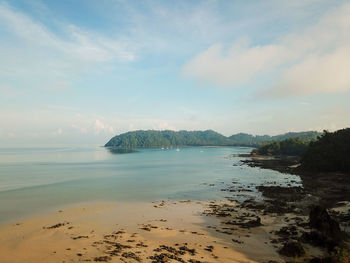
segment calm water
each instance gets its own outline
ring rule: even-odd
[[[142,149],[135,152],[115,152],[102,147],[96,148],[82,148],[0,149],[0,222],[16,220],[38,213],[47,211],[71,204],[92,201],[130,201],[171,199],[178,200],[190,199],[195,200],[217,200],[223,198],[229,194],[220,190],[227,184],[231,184],[233,180],[243,187],[274,182],[284,184],[293,181],[299,181],[298,177],[291,175],[287,175],[272,171],[235,165],[239,163],[240,158],[235,156],[240,153],[247,153],[252,150],[248,148],[207,148],[203,147],[172,149]],[[259,195],[254,192],[236,192],[236,198],[248,198],[243,195]]]

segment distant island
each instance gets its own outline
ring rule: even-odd
[[[198,131],[178,131],[166,130],[162,131],[154,130],[140,130],[136,131],[128,132],[116,136],[110,139],[105,145],[105,147],[143,148],[171,147],[184,146],[240,146],[257,147],[264,143],[275,141],[280,141],[292,138],[298,138],[304,142],[309,142],[317,139],[317,137],[323,134],[315,131],[299,132],[291,132],[274,136],[265,135],[259,136],[244,133],[240,133],[227,137],[219,133],[212,130]]]

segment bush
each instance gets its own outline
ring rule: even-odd
[[[337,171],[346,172],[350,171],[350,128],[346,128],[332,133],[325,131],[323,135],[319,137],[317,141],[311,142],[306,152],[302,157],[301,162],[302,168],[307,170],[318,171],[332,172]]]
[[[269,143],[263,145],[253,152],[262,155],[283,155],[296,156],[300,156],[306,151],[308,144],[308,143],[303,141],[299,138],[289,138],[291,139],[286,139],[282,141],[276,141]]]

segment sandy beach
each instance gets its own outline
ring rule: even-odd
[[[193,263],[216,262],[260,262],[264,263],[295,262],[306,262],[331,257],[339,262],[346,262],[349,244],[347,237],[350,232],[350,204],[346,190],[348,179],[345,174],[336,176],[340,180],[330,180],[328,174],[301,175],[302,185],[296,175],[285,174],[265,169],[263,160],[239,164],[239,158],[233,166],[230,158],[218,158],[219,162],[205,165],[201,162],[194,162],[202,168],[196,173],[176,174],[179,165],[175,162],[171,171],[165,179],[162,168],[157,174],[153,167],[150,174],[146,169],[136,169],[124,179],[119,177],[108,177],[90,180],[86,179],[57,185],[4,192],[1,199],[3,207],[0,228],[0,262],[10,263],[15,262],[149,262],[160,263],[183,262]],[[164,190],[174,191],[181,193],[181,198],[172,198],[162,193],[163,198],[155,198]],[[226,148],[211,148],[212,153],[207,156],[211,160],[213,153],[228,157]],[[146,157],[153,154],[154,160],[165,157],[159,152],[148,151]],[[279,166],[278,162],[268,167],[285,170],[289,163]],[[117,199],[114,193],[127,195],[127,200]],[[181,186],[185,183],[190,185],[190,191],[182,191]],[[211,178],[213,174],[228,176],[220,180]],[[123,162],[116,162],[113,158],[113,167],[118,168]],[[190,151],[199,151],[187,148],[189,156],[196,156]],[[105,168],[112,171],[110,163],[106,161]],[[143,202],[142,196],[154,197]],[[170,158],[165,160],[176,160],[170,151]],[[208,169],[212,169],[212,173],[205,173]],[[164,185],[160,188],[161,177]],[[164,184],[177,179],[167,186]],[[188,178],[187,174],[193,175],[192,179]],[[68,204],[60,204],[63,199]],[[195,199],[197,195],[204,199]],[[99,167],[97,171],[105,171]],[[140,178],[140,171],[144,172]]]
[[[248,229],[236,229],[234,235],[215,230],[220,228],[221,222],[215,217],[203,215],[203,211],[210,205],[210,203],[185,201],[176,202],[170,201],[166,202],[162,201],[154,203],[104,203],[82,204],[72,207],[1,226],[0,246],[1,262],[97,262],[101,261],[112,262],[266,262],[270,260],[281,261],[280,257],[268,242],[267,229],[262,228]],[[277,223],[266,219],[264,225]]]

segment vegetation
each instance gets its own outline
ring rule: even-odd
[[[335,172],[350,172],[350,128],[346,128],[332,133],[325,131],[317,140],[308,142],[298,138],[291,138],[280,141],[275,141],[268,143],[263,143],[256,149],[252,151],[253,154],[266,155],[278,155],[301,156],[301,169],[312,171]]]
[[[313,140],[316,140],[321,134],[321,133],[314,131],[309,131],[307,132],[291,132],[279,135],[273,136],[265,135],[259,136],[255,136],[248,134],[244,133],[240,133],[233,135],[229,137],[233,142],[234,145],[247,146],[258,147],[269,142],[280,141],[285,140],[291,138],[299,138],[303,141],[305,142],[309,142]]]
[[[309,143],[304,141],[299,138],[291,138],[280,141],[276,141],[268,143],[266,143],[262,145],[257,149],[253,150],[252,154],[267,155],[281,155],[296,156],[300,156],[306,152]]]
[[[239,133],[231,136],[229,138],[233,143],[234,145],[243,146],[250,146],[255,147],[264,142],[272,141],[271,140],[271,136],[266,135],[258,136],[260,135],[254,136],[250,134],[243,133]]]
[[[319,137],[318,141],[311,142],[307,150],[301,159],[301,164],[303,169],[315,171],[323,171],[327,172],[338,171],[346,172],[350,171],[350,128],[346,128],[332,133],[325,131],[323,135]]]
[[[105,146],[124,147],[150,147],[193,146],[223,146],[232,145],[231,141],[226,137],[218,133],[211,130],[201,131],[178,131],[178,132],[167,130],[163,131],[159,131],[151,130],[145,131],[139,130],[141,131],[128,132],[112,138]]]
[[[274,140],[282,140],[286,138],[300,137],[303,140],[308,141],[316,138],[319,133],[315,132],[288,133],[276,136],[270,136],[266,135],[260,136],[255,136],[248,134],[240,133],[227,137],[211,130],[201,131],[173,131],[167,130],[163,131],[149,130],[146,131],[140,130],[138,131],[128,132],[114,137],[104,146],[109,147],[122,147],[126,148],[149,147],[165,147],[188,146],[257,146],[262,143]]]

